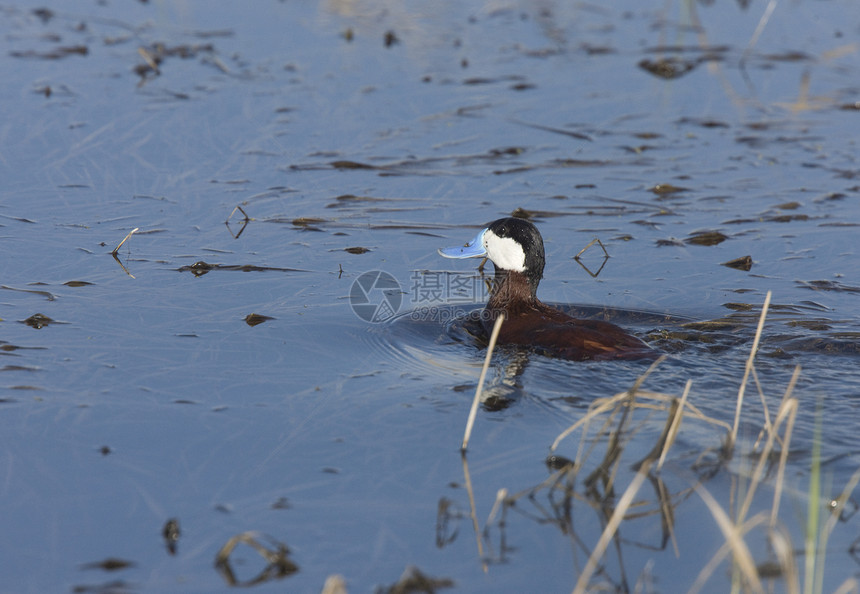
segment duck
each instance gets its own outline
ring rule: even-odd
[[[483,331],[488,337],[499,314],[503,313],[505,318],[496,343],[524,346],[548,356],[575,361],[655,358],[655,351],[639,338],[606,321],[579,319],[544,303],[536,295],[545,268],[545,254],[543,238],[535,225],[526,219],[509,217],[494,221],[484,228],[470,241],[462,246],[441,248],[437,251],[442,257],[457,259],[484,257],[493,263],[495,271],[489,298],[480,317]]]

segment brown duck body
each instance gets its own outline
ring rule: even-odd
[[[655,352],[643,342],[610,322],[577,319],[540,301],[535,295],[544,271],[545,259],[543,240],[537,228],[530,221],[514,218],[504,218],[493,222],[468,243],[461,247],[440,249],[440,255],[450,258],[468,258],[485,256],[493,262],[495,269],[494,286],[489,300],[481,318],[484,332],[489,335],[499,314],[504,312],[505,318],[498,339],[499,344],[512,344],[530,347],[544,354],[571,360],[596,360],[654,358]]]
[[[498,344],[511,344],[531,347],[546,355],[577,361],[594,360],[654,358],[655,352],[642,341],[610,322],[577,319],[540,301],[532,291],[532,286],[524,274],[512,271],[497,270],[493,291],[482,316],[484,329],[489,334],[499,313],[503,312],[505,316],[498,339]]]

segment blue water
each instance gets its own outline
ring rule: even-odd
[[[458,449],[485,352],[482,345],[444,321],[414,320],[423,307],[474,309],[484,297],[474,263],[442,260],[436,248],[466,242],[486,222],[525,208],[542,231],[548,252],[540,298],[612,318],[669,355],[642,387],[677,396],[692,379],[691,404],[729,425],[764,295],[774,294],[755,367],[772,416],[797,364],[802,367],[782,520],[797,550],[802,549],[816,407],[822,404],[824,504],[841,490],[860,463],[854,437],[860,393],[857,145],[858,15],[851,2],[779,3],[754,45],[749,45],[764,6],[614,3],[607,6],[267,2],[246,6],[229,2],[63,3],[46,20],[32,11],[45,3],[13,2],[0,6],[3,120],[0,125],[0,469],[2,592],[88,591],[211,592],[231,589],[214,565],[216,552],[234,535],[255,530],[285,544],[299,572],[259,583],[254,590],[319,592],[328,575],[343,574],[351,593],[393,585],[411,564],[433,578],[454,580],[454,591],[571,591],[605,523],[578,483],[568,512],[560,492],[541,488],[489,519],[499,489],[524,494],[551,475],[544,462],[553,440],[595,401],[628,389],[648,363],[573,363],[502,348],[493,359],[486,390],[508,406],[479,412],[465,468]],[[726,433],[713,425],[687,418],[660,477],[672,494],[676,546],[664,542],[659,511],[625,522],[592,587],[688,587],[725,540],[690,486],[699,479],[726,508],[745,474],[763,417],[758,390],[749,384],[737,455],[708,474],[694,463],[702,452],[712,461]],[[368,270],[390,273],[403,291],[394,318],[366,323],[349,306],[353,283]],[[632,479],[631,465],[654,447],[666,414],[637,411],[619,467],[617,495]],[[833,590],[858,570],[850,551],[858,519],[838,523],[827,545],[825,590]],[[241,544],[231,560],[241,581],[253,580],[266,566],[254,549]],[[637,66],[671,55],[693,68],[679,79],[660,79]],[[160,43],[189,55],[165,55],[156,73],[137,74]],[[171,517],[181,526],[175,555],[169,553],[161,531]],[[730,572],[724,563],[707,582],[706,591],[726,591]],[[728,239],[710,247],[686,242],[701,231],[719,231]],[[757,562],[767,561],[767,546],[759,533],[749,539]],[[748,254],[754,262],[749,273],[721,265]],[[766,483],[753,511],[770,510],[772,482]],[[133,566],[111,571],[86,566],[120,558]],[[573,459],[580,441],[577,432],[556,453]],[[656,510],[653,482],[641,491],[642,508]],[[473,490],[481,547],[472,526],[467,478]],[[606,448],[604,435],[585,466],[593,470]],[[55,321],[38,329],[22,322],[39,313]],[[220,266],[198,277],[187,268],[200,261]],[[432,296],[421,279],[441,283],[442,294]],[[272,318],[252,327],[244,319],[252,313]],[[685,190],[661,195],[652,189],[669,184]],[[575,257],[596,236],[610,258],[596,246]]]

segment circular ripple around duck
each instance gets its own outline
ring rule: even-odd
[[[369,325],[367,335],[369,346],[383,354],[383,363],[400,367],[404,376],[416,378],[442,378],[449,382],[473,381],[479,372],[483,359],[478,350],[480,346],[473,337],[458,327],[459,321],[472,310],[479,310],[480,306],[463,307],[453,306],[441,306],[427,309],[416,309],[399,314],[384,323]]]

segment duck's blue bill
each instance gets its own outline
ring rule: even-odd
[[[443,257],[459,259],[482,256],[486,256],[486,250],[483,245],[483,238],[487,230],[486,228],[477,233],[479,234],[464,246],[441,248],[438,251]]]

